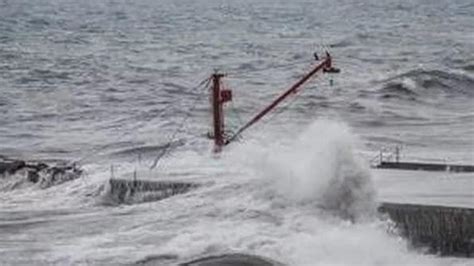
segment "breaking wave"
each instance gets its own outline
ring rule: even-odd
[[[394,98],[412,101],[422,101],[427,98],[432,98],[441,96],[448,97],[474,97],[474,79],[464,74],[454,73],[437,70],[424,70],[418,69],[407,72],[384,81],[384,84],[377,92],[380,98]]]
[[[326,120],[318,120],[296,138],[288,143],[266,145],[260,141],[245,144],[232,151],[232,155],[239,156],[230,160],[231,165],[253,172],[253,179],[246,174],[241,177],[235,176],[234,183],[209,188],[209,192],[201,195],[213,200],[206,208],[205,215],[211,215],[213,219],[193,226],[168,243],[161,251],[163,255],[171,253],[178,247],[192,245],[193,254],[198,258],[231,252],[240,252],[260,255],[280,261],[286,265],[416,265],[436,265],[434,258],[416,253],[394,230],[390,222],[376,219],[376,194],[368,168],[356,155],[354,151],[359,141],[344,123]]]
[[[279,147],[273,148],[265,154],[257,165],[258,172],[270,183],[270,196],[281,197],[291,203],[313,205],[345,219],[359,220],[371,217],[375,214],[376,207],[375,198],[375,191],[368,168],[354,153],[354,146],[358,141],[351,132],[348,126],[342,123],[328,120],[317,120],[288,147]]]

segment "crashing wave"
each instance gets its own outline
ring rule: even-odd
[[[338,122],[323,120],[317,121],[297,139],[295,143],[288,148],[279,148],[270,152],[271,156],[266,155],[263,162],[258,163],[259,170],[265,179],[269,181],[273,200],[282,200],[291,204],[297,204],[312,205],[342,218],[357,221],[373,218],[376,211],[375,190],[371,178],[369,168],[360,160],[355,155],[353,146],[358,142],[346,125]]]

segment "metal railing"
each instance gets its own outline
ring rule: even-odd
[[[383,163],[384,162],[396,162],[396,163],[400,162],[400,158],[402,146],[400,145],[397,145],[388,147],[386,146],[381,148],[378,154],[371,159],[369,160],[370,165],[374,167],[379,165]]]

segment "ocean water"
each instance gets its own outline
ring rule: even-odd
[[[28,159],[77,161],[87,172],[79,179],[45,189],[25,182],[18,185],[18,176],[0,177],[0,265],[104,265],[133,264],[153,256],[158,265],[171,265],[202,256],[230,252],[242,252],[269,257],[290,265],[471,265],[470,259],[442,258],[415,250],[392,230],[392,225],[375,217],[375,207],[381,201],[442,203],[474,207],[472,176],[442,173],[424,187],[425,175],[397,178],[397,174],[370,170],[368,163],[382,149],[401,145],[403,159],[473,164],[474,158],[474,4],[470,1],[325,1],[209,0],[69,1],[65,0],[17,1],[0,0],[0,155]],[[227,73],[223,84],[233,90],[233,102],[226,106],[226,126],[234,131],[315,64],[313,52],[323,53],[328,50],[341,74],[319,76],[260,123],[245,132],[241,140],[228,146],[221,155],[212,154],[212,143],[206,136],[210,128],[210,112],[207,88],[198,85],[216,70]],[[155,180],[189,180],[203,184],[198,189],[160,201],[128,205],[110,204],[107,183],[112,174],[116,177],[131,178],[134,171],[139,178]],[[178,143],[153,168],[149,168],[168,142]]]

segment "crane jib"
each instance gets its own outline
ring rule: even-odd
[[[224,134],[223,111],[223,104],[226,102],[231,100],[231,90],[220,90],[220,80],[224,75],[216,73],[212,75],[213,83],[212,91],[213,125],[214,131],[212,137],[215,143],[215,151],[220,151],[222,146],[229,144],[237,138],[240,134],[260,120],[282,102],[289,96],[297,92],[300,87],[318,72],[329,73],[339,73],[340,70],[332,66],[332,59],[330,54],[326,52],[326,57],[309,72],[296,82],[288,89],[274,100],[267,106],[258,113],[249,121],[241,127],[229,138],[225,138]]]

